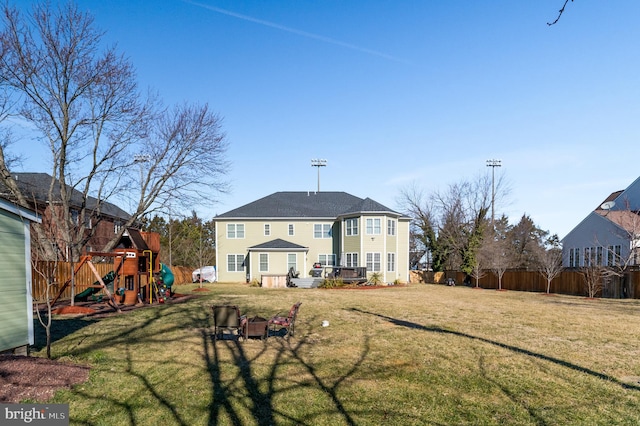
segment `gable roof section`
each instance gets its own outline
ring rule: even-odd
[[[270,241],[253,246],[248,248],[249,251],[254,250],[271,250],[276,251],[280,250],[293,251],[307,251],[308,247],[303,246],[281,239],[275,239]]]
[[[602,216],[610,221],[614,223],[627,232],[631,235],[634,235],[640,233],[640,216],[635,212],[630,211],[626,210],[619,211],[615,211],[597,210],[596,213]]]
[[[252,218],[319,218],[334,219],[345,212],[352,210],[351,207],[363,201],[362,199],[344,192],[278,192],[217,216],[217,218],[229,219]]]
[[[29,198],[34,199],[39,202],[47,202],[49,187],[53,178],[49,175],[45,173],[11,173],[23,194]],[[127,219],[131,216],[119,207],[111,203],[102,201],[101,204],[101,214],[112,217],[122,219]],[[82,202],[82,194],[75,189],[71,189],[71,206],[79,206]],[[99,203],[98,199],[89,196],[87,199],[87,207],[93,211]],[[60,196],[60,185],[57,180],[54,187],[54,196]]]
[[[41,223],[41,218],[38,214],[31,210],[15,205],[8,200],[0,197],[0,209],[4,210],[11,213],[15,215],[37,223]]]
[[[369,198],[366,198],[360,202],[355,204],[340,215],[342,216],[347,215],[367,213],[386,213],[384,214],[392,213],[396,215],[400,216],[400,214],[373,200]]]

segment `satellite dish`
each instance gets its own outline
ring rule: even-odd
[[[604,203],[599,207],[604,210],[609,210],[615,206],[615,202],[613,201],[609,201]]]

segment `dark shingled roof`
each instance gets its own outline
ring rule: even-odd
[[[352,206],[346,211],[342,214],[370,213],[374,213],[383,212],[387,213],[390,212],[397,213],[392,210],[381,204],[369,198],[366,198],[359,203]]]
[[[295,250],[305,250],[309,248],[281,239],[276,239],[271,241],[270,241],[250,247],[249,246],[249,250],[268,249],[273,249],[280,250],[278,249]]]
[[[11,173],[22,192],[27,198],[36,200],[39,202],[46,202],[48,199],[48,193],[52,178],[53,177],[45,173]],[[101,207],[101,214],[112,217],[127,220],[130,216],[128,213],[112,203],[102,202]],[[80,206],[82,202],[82,194],[78,191],[72,188],[71,199],[71,206]],[[92,210],[96,208],[98,201],[95,197],[87,197],[87,208]],[[60,196],[60,185],[57,181],[54,187],[54,196]],[[2,186],[3,190],[6,187]]]
[[[598,205],[595,210],[598,211],[598,210],[602,210],[602,208],[601,206],[605,203],[612,201],[615,201],[624,191],[625,190],[620,190],[612,193],[603,201]]]
[[[388,212],[397,213],[370,199],[362,199],[344,192],[278,192],[217,216],[219,218],[334,218],[347,214],[366,212]]]

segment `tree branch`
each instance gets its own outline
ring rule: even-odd
[[[547,25],[550,26],[556,24],[559,20],[564,12],[569,0],[567,0],[565,0],[565,1],[562,7],[559,11],[559,13],[557,17],[554,21],[550,22],[547,22]],[[573,0],[570,0],[570,1],[574,2],[573,1]]]

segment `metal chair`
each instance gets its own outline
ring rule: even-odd
[[[286,328],[287,332],[287,336],[294,336],[295,332],[295,323],[301,302],[298,302],[292,306],[287,316],[281,316],[277,314],[270,319],[269,322],[270,329],[274,332],[276,331],[276,327],[280,327],[280,329]]]
[[[234,305],[214,305],[212,309],[214,320],[214,340],[218,340],[218,335],[222,339],[224,336],[224,330],[229,330],[232,334],[235,329],[236,336],[242,336],[242,329],[246,318],[240,315],[240,311],[238,307]]]

